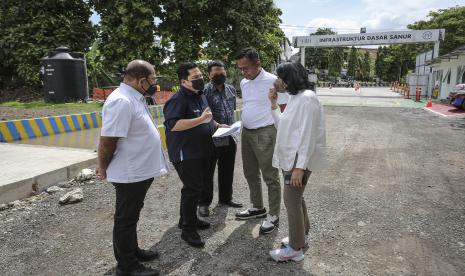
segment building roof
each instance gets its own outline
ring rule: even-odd
[[[425,62],[428,66],[429,65],[440,63],[443,61],[449,61],[452,59],[458,59],[459,56],[461,56],[465,55],[465,45],[463,45],[459,47],[448,53],[430,60]]]

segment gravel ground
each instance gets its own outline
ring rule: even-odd
[[[330,164],[327,170],[313,174],[305,193],[311,222],[309,245],[304,262],[276,264],[268,258],[268,251],[279,244],[280,239],[287,235],[287,218],[283,204],[280,229],[267,236],[258,236],[258,220],[243,222],[234,220],[234,209],[212,206],[213,213],[209,219],[213,228],[200,232],[208,244],[201,250],[190,247],[180,239],[180,231],[176,228],[181,185],[175,172],[154,181],[147,196],[138,229],[139,243],[142,247],[160,250],[161,258],[149,264],[160,269],[163,275],[465,275],[465,143],[465,120],[439,117],[420,109],[345,107],[326,107]],[[113,256],[111,238],[114,192],[110,184],[97,182],[91,184],[77,184],[84,189],[84,202],[60,207],[58,199],[65,191],[50,195],[44,199],[0,212],[0,275],[112,275],[115,263]],[[247,203],[249,193],[242,171],[240,152],[237,157],[234,185],[236,200]]]

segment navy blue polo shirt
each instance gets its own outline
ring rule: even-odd
[[[163,112],[165,118],[164,127],[165,125],[166,140],[170,161],[174,163],[189,159],[198,159],[210,157],[213,154],[214,148],[212,137],[215,130],[214,120],[207,124],[201,124],[193,128],[183,131],[170,131],[179,119],[191,119],[200,117],[203,111],[208,107],[208,103],[203,93],[196,94],[181,86],[181,89],[168,100],[164,105]]]

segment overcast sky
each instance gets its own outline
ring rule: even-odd
[[[367,27],[367,32],[398,30],[405,30],[407,25],[416,21],[426,19],[427,14],[432,10],[444,9],[458,5],[465,6],[465,0],[406,0],[402,1],[388,0],[306,0],[274,0],[276,6],[282,10],[282,28],[288,38],[301,35],[308,35],[319,27],[330,27],[339,34],[359,32],[361,27]]]

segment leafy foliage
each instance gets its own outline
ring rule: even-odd
[[[339,77],[345,61],[345,52],[343,47],[335,47],[337,48],[333,48],[329,54],[328,67],[329,71],[329,75],[333,77]]]
[[[445,41],[441,42],[440,51],[441,55],[451,51],[460,46],[465,44],[465,6],[458,6],[447,9],[441,9],[437,11],[432,11],[428,14],[429,19],[416,22],[407,26],[410,29],[437,29],[442,28],[446,29]]]
[[[161,12],[158,1],[148,0],[124,1],[126,0],[92,0],[91,3],[96,11],[101,17],[99,33],[99,37],[101,41],[98,48],[99,52],[98,56],[103,66],[112,72],[121,72],[130,60],[137,59],[143,59],[148,61],[155,65],[159,65],[163,59],[161,47],[155,44],[155,38],[157,31],[154,21],[154,17]]]
[[[367,50],[364,54],[363,58],[360,63],[360,72],[361,76],[360,76],[362,80],[369,80],[370,75],[371,63],[369,53]]]
[[[173,43],[173,50],[169,58],[176,63],[190,61],[213,59],[221,59],[227,62],[232,62],[235,52],[244,47],[254,47],[261,53],[261,61],[265,67],[270,66],[280,53],[279,41],[285,36],[279,27],[281,11],[275,7],[272,0],[239,0],[235,1],[223,0],[212,1],[204,0],[164,0],[159,29],[163,38]]]
[[[330,54],[333,50],[333,48],[320,48],[306,47],[305,50],[305,63],[306,67],[317,69],[329,69],[329,58]],[[318,28],[316,32],[309,34],[312,35],[326,35],[337,34],[329,28]]]
[[[352,46],[350,50],[349,56],[348,59],[348,69],[347,74],[352,77],[357,78],[359,75],[360,69],[360,65],[358,53],[356,48]]]
[[[39,1],[15,0],[3,0],[3,5],[1,5],[0,34],[0,81],[7,85],[15,82],[19,85],[25,84],[34,85],[39,84],[39,75],[40,59],[47,55],[48,51],[61,46],[66,46],[75,51],[85,52],[95,38],[96,32],[90,21],[91,7],[88,2],[77,0],[43,0]]]
[[[429,13],[427,20],[422,20],[409,25],[408,28],[413,29],[427,29],[446,28],[445,40],[440,42],[440,55],[447,53],[460,46],[465,44],[465,7],[461,6],[457,6],[447,9],[442,9],[438,11],[433,11]],[[379,53],[376,62],[376,75],[384,80],[391,81],[404,79],[407,73],[415,68],[415,61],[416,55],[432,48],[432,44],[410,44],[408,45],[392,45],[388,47],[381,47],[382,53]]]

